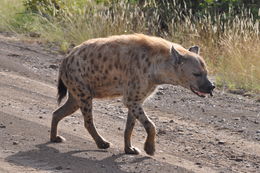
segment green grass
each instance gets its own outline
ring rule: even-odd
[[[260,93],[260,41],[259,34],[260,26],[259,21],[254,19],[248,10],[241,9],[241,15],[237,15],[232,18],[227,14],[221,14],[214,16],[204,15],[199,18],[194,18],[192,14],[181,15],[178,4],[174,7],[166,6],[163,12],[159,11],[157,6],[151,3],[144,7],[140,7],[134,3],[129,4],[125,3],[119,3],[114,5],[101,3],[97,4],[91,1],[85,0],[79,0],[75,1],[71,0],[57,1],[60,8],[60,10],[55,9],[53,4],[49,5],[37,6],[38,11],[33,13],[24,7],[21,0],[2,0],[0,8],[0,30],[5,31],[9,31],[21,34],[38,33],[41,41],[45,41],[52,42],[59,45],[61,50],[65,51],[72,45],[76,45],[88,39],[98,37],[103,37],[111,35],[135,32],[161,36],[167,39],[181,44],[187,47],[195,44],[200,46],[202,51],[202,55],[207,62],[211,74],[215,75],[217,84],[229,88],[240,88]],[[160,14],[171,14],[171,17],[165,18],[168,31],[164,33],[160,27]],[[50,3],[50,0],[45,1]]]

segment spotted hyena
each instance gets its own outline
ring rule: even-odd
[[[199,46],[193,46],[187,50],[180,45],[165,40],[161,38],[148,36],[141,34],[128,35],[114,36],[106,38],[91,39],[74,48],[68,56],[63,61],[60,68],[58,83],[58,103],[68,94],[68,98],[65,104],[56,110],[53,114],[50,137],[52,142],[60,142],[64,139],[57,135],[57,126],[59,121],[65,117],[80,109],[84,118],[84,125],[95,141],[98,147],[104,149],[108,148],[110,145],[97,131],[93,123],[92,106],[92,100],[95,98],[101,98],[119,96],[123,96],[123,103],[128,109],[128,113],[125,131],[124,133],[125,153],[130,154],[138,154],[139,150],[131,145],[131,136],[136,120],[140,121],[148,134],[144,145],[144,149],[148,155],[153,155],[155,151],[155,139],[156,131],[154,123],[148,117],[145,113],[142,107],[142,103],[155,89],[157,85],[166,84],[179,85],[189,89],[199,96],[204,97],[206,93],[212,95],[214,85],[207,79],[207,71],[205,63],[199,54]]]

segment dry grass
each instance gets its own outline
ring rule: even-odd
[[[86,0],[78,0],[79,4],[69,0],[64,1],[62,5],[64,8],[54,17],[39,15],[45,12],[37,14],[27,13],[22,13],[24,8],[19,0],[12,0],[14,6],[9,4],[10,0],[3,0],[0,9],[0,29],[21,33],[35,32],[41,35],[42,40],[58,43],[63,51],[66,51],[70,45],[76,45],[87,39],[97,37],[102,37],[117,34],[130,33],[134,32],[160,36],[172,41],[177,42],[187,47],[196,44],[202,48],[202,54],[209,66],[211,73],[217,77],[217,84],[231,88],[241,88],[258,92],[260,91],[260,54],[259,21],[253,19],[249,11],[242,10],[241,15],[231,18],[225,14],[213,16],[205,15],[199,18],[194,18],[192,14],[185,14],[184,16],[178,6],[173,7],[169,6],[165,6],[165,13],[171,13],[172,17],[167,19],[167,32],[164,32],[160,24],[160,17],[161,13],[156,6],[152,3],[144,7],[140,7],[134,4],[119,3],[109,7],[101,4],[96,4]],[[13,13],[10,9],[15,9],[16,13]],[[84,7],[82,4],[88,4]]]

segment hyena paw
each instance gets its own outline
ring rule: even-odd
[[[125,149],[125,153],[128,154],[130,154],[137,155],[141,153],[139,149],[134,147],[126,147]]]
[[[110,147],[110,143],[105,141],[102,141],[97,143],[98,148],[102,149],[106,149]]]
[[[144,148],[145,152],[149,155],[154,155],[155,151],[155,144],[150,142],[145,142]]]
[[[60,136],[56,136],[55,138],[51,138],[51,142],[58,143],[65,142],[66,140],[64,137]]]

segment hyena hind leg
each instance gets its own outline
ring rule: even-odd
[[[66,140],[61,136],[57,136],[57,128],[59,121],[63,119],[65,117],[70,115],[79,109],[78,103],[77,102],[73,96],[69,93],[68,96],[68,98],[65,104],[58,108],[53,114],[52,120],[51,127],[50,141],[53,142],[61,142]]]
[[[86,96],[81,98],[80,97],[81,102],[81,106],[80,107],[82,114],[84,118],[84,125],[87,130],[90,134],[94,140],[98,147],[98,148],[102,149],[106,149],[110,147],[110,143],[105,140],[97,131],[93,121],[92,108],[92,98],[90,96]]]

